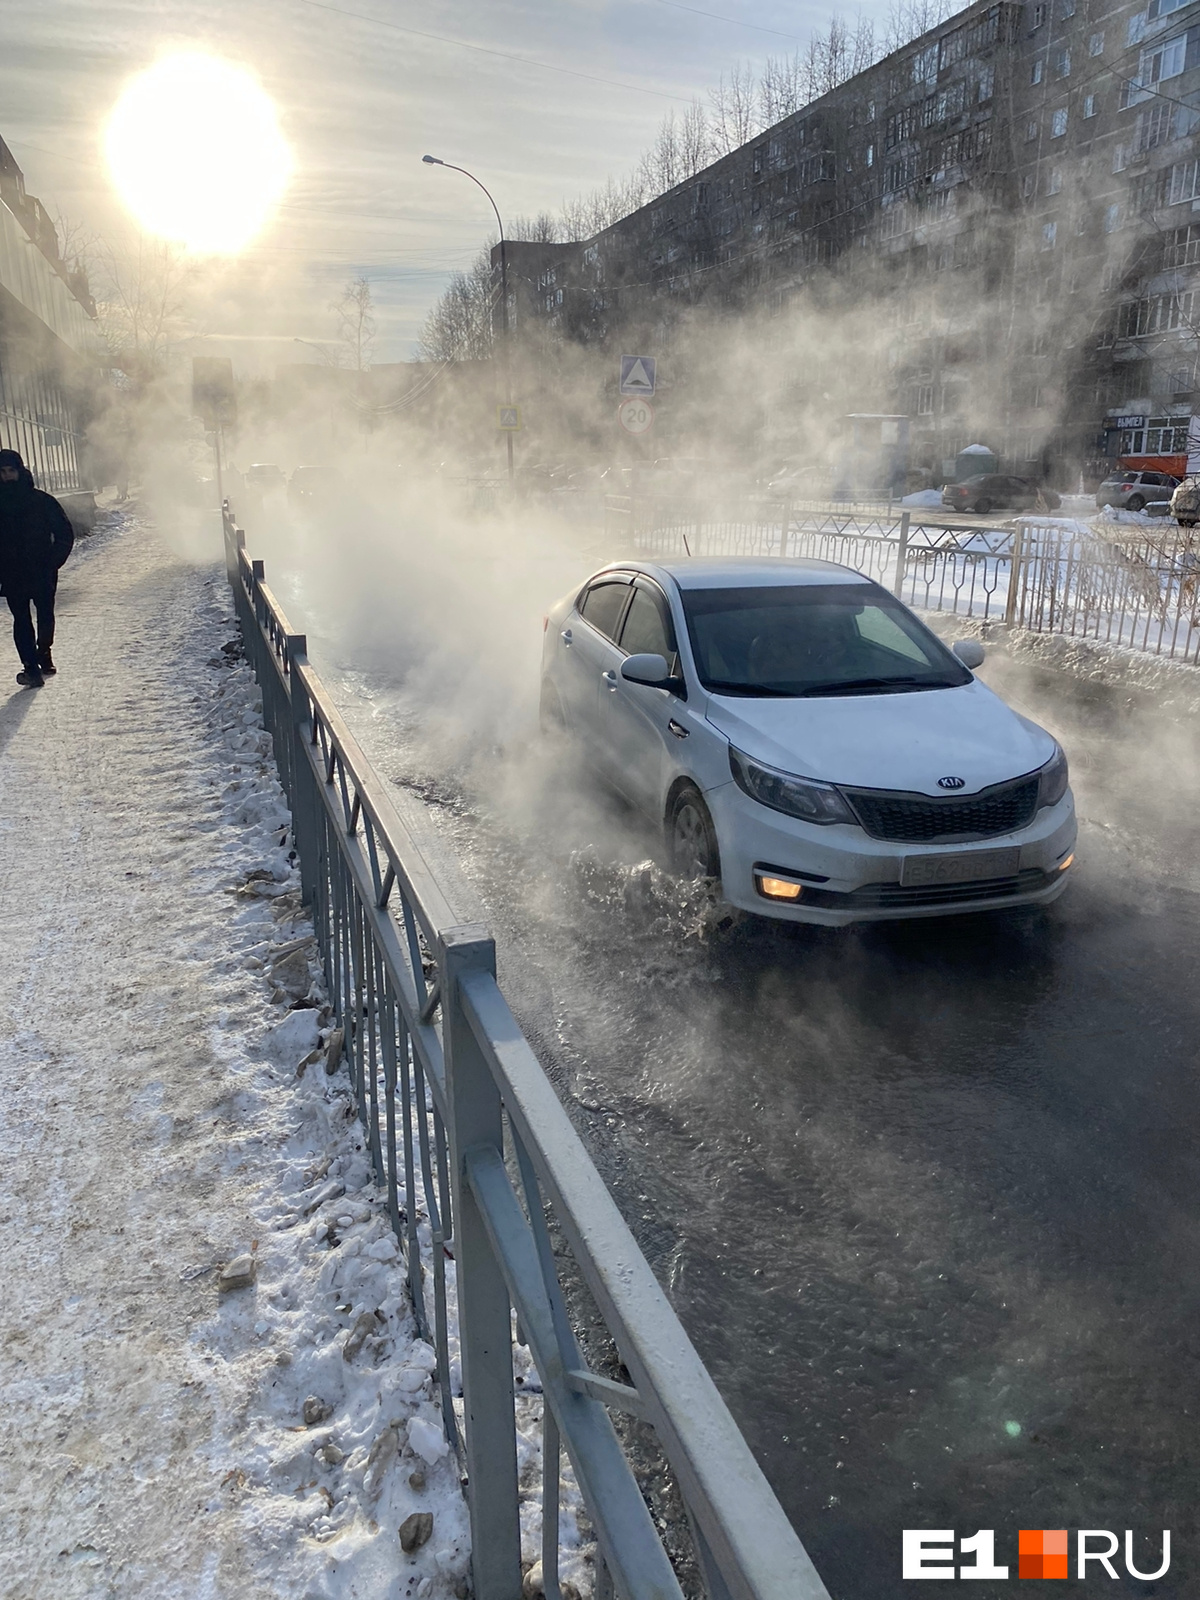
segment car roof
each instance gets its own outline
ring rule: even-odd
[[[850,568],[830,562],[807,558],[748,557],[711,559],[698,558],[674,560],[657,563],[623,563],[626,568],[633,566],[654,576],[666,576],[674,580],[681,590],[859,583],[873,586],[873,580]]]

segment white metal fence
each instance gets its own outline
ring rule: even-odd
[[[1004,622],[1032,630],[1093,639],[1191,664],[1200,663],[1200,533],[1166,522],[1155,528],[1118,524],[1083,525],[1068,518],[1019,517],[1003,528],[914,521],[907,511],[895,519],[760,502],[697,512],[627,496],[608,497],[605,527],[614,548],[633,548],[650,557],[741,555],[804,556],[837,562],[869,575],[917,608]]]

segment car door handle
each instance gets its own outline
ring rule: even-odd
[[[571,628],[567,628],[562,631],[560,636],[567,647],[571,645],[573,636]]]
[[[607,686],[610,691],[616,691],[618,681],[616,672],[611,669],[607,669],[601,675],[602,680]]]
[[[668,729],[671,734],[680,739],[685,739],[689,737],[689,730],[684,727],[673,718],[668,721]]]

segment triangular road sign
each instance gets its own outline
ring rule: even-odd
[[[619,391],[623,395],[634,395],[648,398],[654,394],[656,379],[656,359],[651,357],[631,356],[622,356]]]

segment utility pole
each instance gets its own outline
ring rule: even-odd
[[[440,165],[466,176],[479,187],[488,199],[496,218],[499,235],[501,278],[501,325],[502,357],[506,405],[512,403],[511,360],[509,334],[510,328],[506,244],[503,222],[494,198],[484,184],[468,170],[427,154],[422,157],[423,163]],[[511,431],[506,434],[508,477],[511,488],[514,483],[514,457],[513,436]]]

